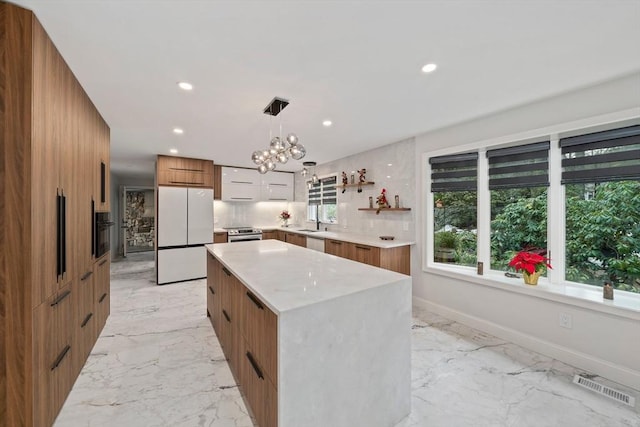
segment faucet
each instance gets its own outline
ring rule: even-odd
[[[320,226],[321,222],[319,216],[319,205],[316,205],[316,230],[318,231],[320,230]]]

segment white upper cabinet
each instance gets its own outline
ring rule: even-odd
[[[248,169],[229,167],[222,167],[222,191],[221,200],[226,201],[243,201],[247,202],[268,201],[293,201],[294,195],[294,173],[278,172],[272,171],[262,176],[256,169]]]
[[[269,172],[262,176],[262,200],[267,201],[293,201],[294,197],[294,173],[278,172]]]

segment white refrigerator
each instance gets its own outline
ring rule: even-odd
[[[193,188],[158,186],[157,220],[157,285],[197,279],[206,277],[206,249],[203,245],[213,243],[213,190],[204,188]]]

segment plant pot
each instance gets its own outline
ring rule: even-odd
[[[455,263],[455,250],[447,248],[439,248],[435,250],[434,259],[435,262],[448,263]]]
[[[539,278],[542,273],[542,271],[537,271],[532,274],[530,274],[525,270],[523,270],[523,277],[525,284],[532,285],[537,285],[538,281]]]

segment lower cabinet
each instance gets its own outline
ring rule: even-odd
[[[96,319],[95,326],[97,329],[96,337],[99,336],[110,314],[110,263],[109,252],[103,258],[97,261],[95,269],[96,290],[94,294],[94,299],[96,306]]]
[[[213,243],[227,243],[228,241],[228,236],[227,232],[214,232],[214,238]]]
[[[272,239],[277,239],[277,235],[278,231],[276,230],[265,230],[267,231],[262,231],[262,238],[263,240]]]
[[[325,253],[345,258],[349,258],[349,247],[350,243],[332,239],[325,239]]]
[[[285,239],[286,242],[306,248],[306,236],[300,234],[288,232],[286,232]]]
[[[257,422],[260,427],[277,427],[277,316],[267,307],[212,255],[208,252],[207,303],[207,310],[224,354]]]
[[[410,246],[402,246],[390,248],[382,248],[343,241],[332,239],[325,239],[325,253],[327,253],[370,265],[383,268],[403,274],[410,275]]]
[[[97,304],[94,303],[96,290],[95,287],[98,282],[96,279],[96,265],[92,270],[84,273],[80,278],[80,280],[74,283],[75,289],[73,293],[73,305],[75,311],[73,321],[74,338],[75,346],[73,353],[73,364],[74,374],[78,375],[85,363],[98,336],[99,332],[97,324],[97,316],[96,312]]]

